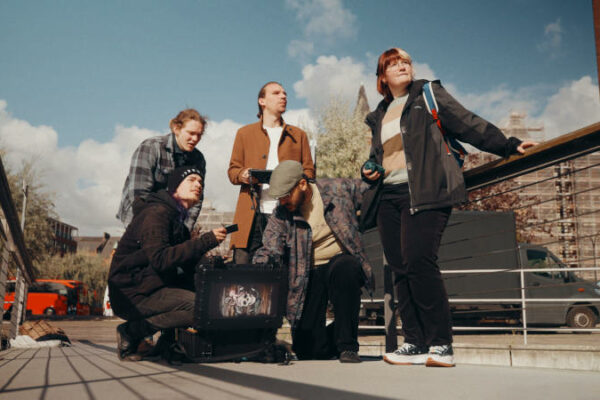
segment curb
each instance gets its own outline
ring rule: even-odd
[[[488,345],[465,343],[453,343],[456,364],[464,364],[498,366],[559,369],[586,371],[600,371],[600,346],[554,345]],[[385,352],[385,341],[361,340],[359,353],[363,356],[382,356]]]

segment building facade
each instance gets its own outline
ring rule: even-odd
[[[507,205],[509,209],[530,208],[529,217],[518,227],[532,243],[544,245],[569,266],[575,268],[598,266],[598,254],[600,247],[600,153],[593,153],[515,178],[509,183],[515,188],[520,200],[517,205]],[[513,112],[505,125],[500,127],[507,136],[515,136],[522,140],[532,140],[542,143],[545,139],[543,126],[526,126],[526,114]],[[492,160],[494,156],[474,154],[470,166],[480,165]],[[588,278],[598,280],[596,271],[580,274]]]
[[[65,223],[53,218],[49,218],[49,221],[54,233],[53,244],[53,250],[55,254],[59,254],[62,256],[68,253],[77,253],[77,242],[76,238],[78,235],[78,228],[74,226]]]

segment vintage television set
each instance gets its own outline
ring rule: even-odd
[[[183,346],[188,357],[197,362],[205,362],[241,358],[260,352],[274,342],[277,329],[281,327],[286,307],[288,283],[288,272],[286,268],[275,262],[264,264],[224,264],[220,261],[197,265],[194,279],[196,293],[193,329],[179,330],[178,341]]]

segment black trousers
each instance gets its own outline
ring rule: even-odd
[[[405,338],[405,342],[421,346],[443,345],[452,343],[452,327],[450,309],[447,294],[437,262],[437,255],[442,235],[451,212],[451,207],[425,211],[410,215],[410,204],[408,196],[394,198],[380,200],[377,218],[379,232],[387,261],[395,274],[395,280],[398,296],[398,306]]]
[[[358,351],[358,318],[360,306],[361,287],[364,281],[361,263],[353,256],[346,254],[342,254],[332,258],[327,264],[312,269],[310,273],[306,298],[301,319],[292,331],[293,349],[299,359],[328,359],[338,355],[344,350]],[[332,304],[335,317],[334,323],[326,327],[326,312],[329,299]]]
[[[256,212],[253,221],[252,227],[249,234],[248,243],[248,248],[238,248],[234,249],[234,262],[237,264],[251,264],[254,253],[262,246],[262,235],[266,226],[270,214],[267,214]]]
[[[115,314],[127,321],[127,331],[133,339],[141,339],[145,337],[150,336],[159,330],[182,327],[183,328],[188,327],[193,325],[193,315],[194,309],[195,293],[191,291],[183,289],[166,287],[158,290],[148,296],[138,298],[132,303],[126,300],[123,302],[119,301],[114,302],[113,297],[117,300],[120,296],[111,294],[111,300]]]

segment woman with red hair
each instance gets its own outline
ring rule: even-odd
[[[525,149],[536,144],[528,141],[523,142],[513,137],[507,139],[497,127],[466,109],[447,92],[439,81],[432,81],[430,87],[434,95],[443,131],[439,128],[424,100],[424,86],[430,82],[423,80],[415,80],[412,59],[407,52],[399,48],[391,48],[379,56],[377,71],[377,89],[385,97],[375,110],[367,116],[366,121],[372,131],[370,158],[362,167],[362,178],[371,185],[371,193],[364,196],[372,202],[363,205],[363,211],[376,209],[376,213],[363,213],[363,227],[377,223],[386,259],[394,272],[405,342],[399,349],[384,356],[385,362],[402,365],[423,364],[430,366],[454,366],[451,317],[448,298],[437,262],[437,254],[441,238],[453,206],[467,200],[467,194],[461,169],[448,147],[446,140],[455,139],[468,143],[484,151],[507,157],[513,154],[524,153]]]

